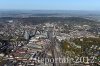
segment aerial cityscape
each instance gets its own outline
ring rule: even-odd
[[[13,1],[14,0],[7,1],[5,0],[0,2],[0,66],[100,66],[100,12],[98,7],[100,6],[99,4],[97,7],[98,2],[100,3],[100,1],[93,1],[88,0],[86,4],[84,5],[85,1],[79,0],[73,1],[74,2],[72,6],[72,1],[66,1],[68,0],[56,1],[58,0],[52,1],[53,0],[43,1],[38,0],[36,1],[31,1],[33,0],[28,1],[20,0],[22,1],[17,0]],[[68,2],[69,4],[65,5],[67,4],[64,2]],[[61,3],[62,7],[59,5],[57,5]],[[90,5],[87,4],[91,1]],[[68,5],[70,5],[70,6],[66,6]],[[94,3],[96,4],[91,4]],[[85,5],[87,6],[86,8]],[[34,7],[29,7],[32,6]],[[4,4],[5,2],[5,6]]]

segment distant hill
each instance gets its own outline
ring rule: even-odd
[[[21,17],[25,16],[23,17],[37,16],[100,16],[100,11],[88,11],[74,10],[0,10],[0,17]]]
[[[73,24],[74,23],[87,23],[85,24],[90,23],[97,23],[95,21],[83,18],[77,17],[34,17],[20,18],[6,17],[2,17],[1,19],[0,17],[0,22],[8,22],[9,20],[13,20],[15,22],[30,23],[33,24],[38,24],[48,22],[58,22],[69,23]]]

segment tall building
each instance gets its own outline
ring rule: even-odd
[[[29,38],[29,32],[27,31],[25,31],[24,36],[24,37],[27,41]]]

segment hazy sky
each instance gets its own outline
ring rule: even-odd
[[[100,10],[100,0],[0,0],[0,9],[25,9],[28,10],[26,9],[37,10]]]

